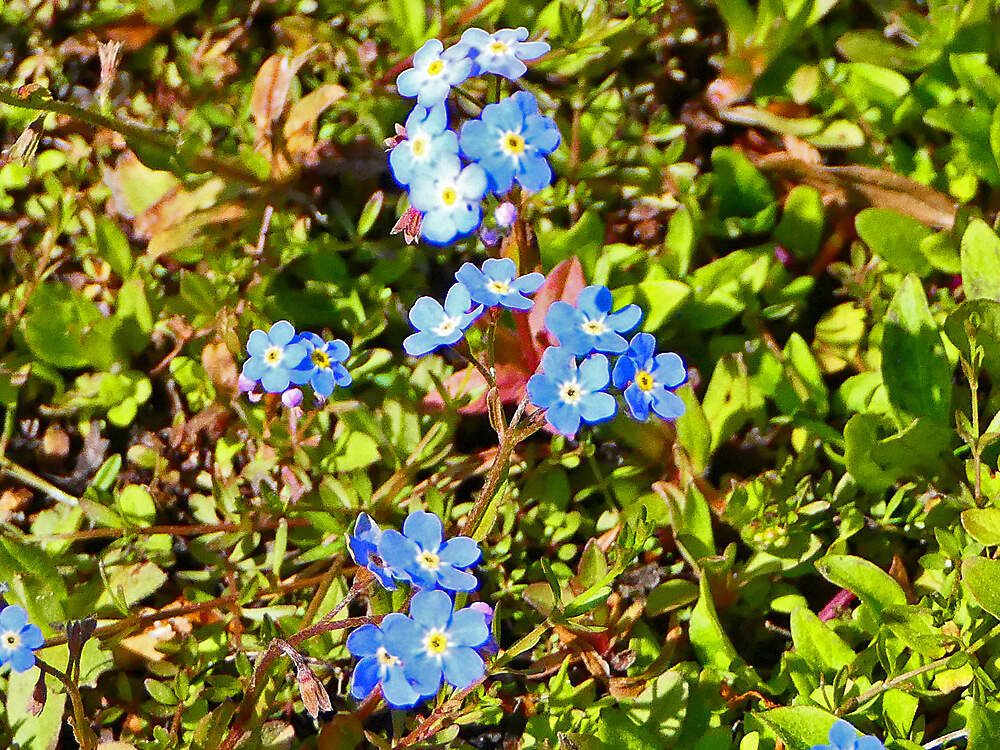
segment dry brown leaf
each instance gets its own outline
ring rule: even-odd
[[[347,94],[346,89],[336,84],[327,84],[319,87],[292,105],[283,129],[286,150],[291,156],[305,155],[312,151],[315,144],[315,132],[318,119],[327,108]]]
[[[222,342],[208,343],[202,351],[202,364],[214,384],[218,387],[231,392],[236,391],[238,375],[237,368],[232,354]]]
[[[255,146],[256,150],[266,150],[272,131],[272,126],[280,119],[286,108],[291,83],[295,75],[311,54],[315,47],[311,47],[301,54],[293,58],[283,54],[272,55],[261,66],[255,79],[251,102],[251,114],[256,125]]]

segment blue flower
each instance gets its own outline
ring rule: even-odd
[[[543,372],[533,375],[527,383],[528,394],[533,405],[547,409],[546,418],[550,425],[561,434],[571,437],[578,431],[581,422],[594,423],[605,421],[613,417],[617,410],[617,403],[614,397],[602,391],[610,382],[608,359],[600,353],[583,359],[578,368],[574,355],[563,347],[549,347],[543,354],[541,365]]]
[[[834,722],[829,732],[828,737],[830,744],[816,745],[809,750],[885,750],[883,743],[875,737],[870,735],[859,736],[857,731],[849,722],[839,719]]]
[[[463,338],[465,331],[483,311],[481,304],[469,312],[472,302],[468,289],[462,283],[456,283],[448,292],[443,306],[432,298],[424,296],[418,299],[409,312],[409,320],[417,332],[407,337],[402,344],[404,349],[409,356],[420,357],[440,347],[453,345]]]
[[[552,179],[552,170],[545,157],[558,147],[561,137],[553,119],[540,115],[535,97],[528,92],[518,92],[500,102],[487,105],[483,110],[479,119],[465,122],[461,128],[460,145],[462,152],[471,160],[480,163],[488,174],[493,191],[500,195],[510,190],[514,180],[527,190],[538,191],[549,185]]]
[[[34,651],[43,645],[44,638],[39,628],[33,624],[29,624],[26,610],[19,606],[9,605],[0,610],[0,666],[9,662],[15,672],[24,672],[36,665]]]
[[[684,402],[670,390],[678,387],[687,381],[687,373],[682,357],[672,352],[655,355],[656,340],[651,334],[642,332],[633,336],[628,349],[617,361],[613,369],[612,380],[615,388],[624,388],[624,397],[632,417],[639,421],[645,421],[648,417],[650,409],[664,419],[674,419],[684,414],[685,410]]]
[[[448,594],[439,590],[417,592],[410,603],[410,617],[403,620],[396,619],[387,624],[383,621],[386,641],[403,658],[405,674],[420,695],[429,696],[435,694],[443,680],[460,690],[469,687],[485,674],[484,660],[475,649],[488,642],[489,632],[483,612],[467,607],[453,612],[453,602]]]
[[[407,616],[399,613],[390,613],[382,619],[381,626],[366,624],[352,631],[347,640],[347,647],[351,654],[361,658],[356,666],[351,680],[350,691],[352,696],[363,701],[380,683],[385,701],[393,708],[403,708],[412,707],[424,697],[408,682],[400,654],[388,633],[395,623],[402,621],[410,621]]]
[[[454,591],[471,591],[478,587],[478,582],[475,576],[465,570],[480,560],[481,553],[476,542],[468,536],[456,536],[444,542],[442,522],[436,514],[418,510],[410,514],[404,522],[402,534],[392,529],[384,531],[378,545],[378,554],[391,567],[405,572],[413,583],[422,588],[438,588]]]
[[[352,384],[352,377],[342,363],[350,356],[350,350],[346,343],[338,339],[325,343],[322,338],[313,333],[303,333],[294,340],[305,348],[305,354],[300,364],[291,374],[291,382],[298,385],[309,383],[317,395],[325,398],[330,396],[336,386],[346,387]]]
[[[396,83],[398,92],[401,96],[409,98],[416,97],[418,106],[429,107],[443,103],[449,94],[451,87],[464,81],[472,73],[473,61],[467,57],[469,49],[467,45],[460,43],[444,51],[440,40],[430,39],[413,55],[413,67],[402,72],[397,78]]]
[[[306,347],[295,340],[295,330],[288,321],[278,321],[272,325],[267,334],[262,330],[253,330],[247,340],[246,348],[250,358],[243,364],[242,373],[247,379],[260,382],[265,391],[272,393],[280,393],[287,389],[291,381],[292,371],[299,366],[306,354]]]
[[[534,294],[544,282],[545,278],[541,273],[531,273],[517,278],[516,264],[509,258],[495,259],[491,258],[484,262],[481,271],[471,263],[465,262],[456,273],[455,278],[467,287],[474,302],[490,307],[500,306],[514,310],[530,310],[533,306],[534,302],[523,295]]]
[[[472,232],[480,225],[482,218],[481,201],[487,189],[487,177],[482,168],[473,163],[460,170],[456,165],[443,165],[431,172],[420,171],[413,177],[409,196],[412,207],[424,214],[421,225],[421,236],[430,243],[443,245]]]
[[[416,175],[422,172],[430,172],[442,167],[447,172],[459,171],[458,140],[457,135],[454,131],[446,129],[447,121],[447,111],[443,103],[428,109],[418,105],[412,110],[405,123],[405,138],[392,149],[389,158],[390,167],[396,180],[402,185],[409,185]]]
[[[469,46],[478,72],[494,73],[512,80],[521,77],[528,69],[522,60],[535,60],[550,51],[550,45],[545,42],[525,42],[529,35],[526,28],[520,27],[516,29],[503,29],[491,34],[477,28],[468,29],[462,34],[461,41]]]
[[[361,513],[356,520],[354,535],[348,535],[348,545],[351,556],[357,565],[367,568],[370,572],[377,576],[383,587],[389,590],[396,590],[395,580],[409,580],[405,573],[398,571],[387,565],[378,554],[378,546],[383,533],[380,528],[367,513]]]
[[[557,337],[560,345],[575,355],[584,355],[594,351],[615,354],[624,353],[628,344],[621,334],[629,332],[637,326],[642,316],[642,310],[635,304],[629,304],[615,312],[611,312],[613,301],[611,293],[605,286],[586,286],[579,294],[575,307],[559,300],[551,305],[546,315],[545,324],[548,331]]]

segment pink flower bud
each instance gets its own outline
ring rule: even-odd
[[[498,226],[505,228],[510,227],[516,221],[518,214],[517,209],[512,202],[507,201],[499,205],[494,212],[494,217]]]
[[[298,406],[302,403],[303,397],[302,391],[298,388],[289,388],[283,392],[281,398],[283,405],[290,409]]]

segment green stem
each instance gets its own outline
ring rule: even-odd
[[[10,477],[18,480],[57,501],[72,506],[79,506],[79,500],[27,469],[17,464],[5,457],[0,456],[0,472]]]
[[[857,697],[849,699],[837,709],[836,714],[843,715],[857,707],[885,692],[921,675],[945,666],[955,654],[951,654],[940,658],[920,667],[902,674],[868,690]]]
[[[36,664],[41,671],[58,679],[64,686],[70,698],[73,710],[72,726],[78,743],[83,750],[95,750],[97,746],[97,739],[90,727],[85,712],[81,695],[77,686],[65,673],[47,664],[36,657]]]

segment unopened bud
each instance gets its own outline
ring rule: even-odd
[[[41,714],[44,709],[47,696],[46,676],[44,672],[40,672],[39,677],[36,683],[31,696],[29,699],[27,709],[32,716],[37,717]]]
[[[303,401],[303,394],[300,388],[289,388],[282,393],[281,399],[284,406],[288,408],[293,408],[299,406]]]
[[[99,101],[106,101],[109,95],[117,74],[122,46],[121,41],[109,41],[99,44],[98,49],[100,64],[100,79],[96,94]]]
[[[516,220],[518,215],[517,209],[512,202],[507,201],[500,204],[494,211],[494,217],[499,227],[506,228],[512,226]]]
[[[410,206],[401,216],[389,233],[393,235],[402,233],[407,244],[414,244],[418,242],[421,229],[423,214]]]
[[[296,671],[296,680],[305,709],[313,719],[317,718],[320,712],[332,712],[332,704],[328,692],[305,662],[298,664]]]

